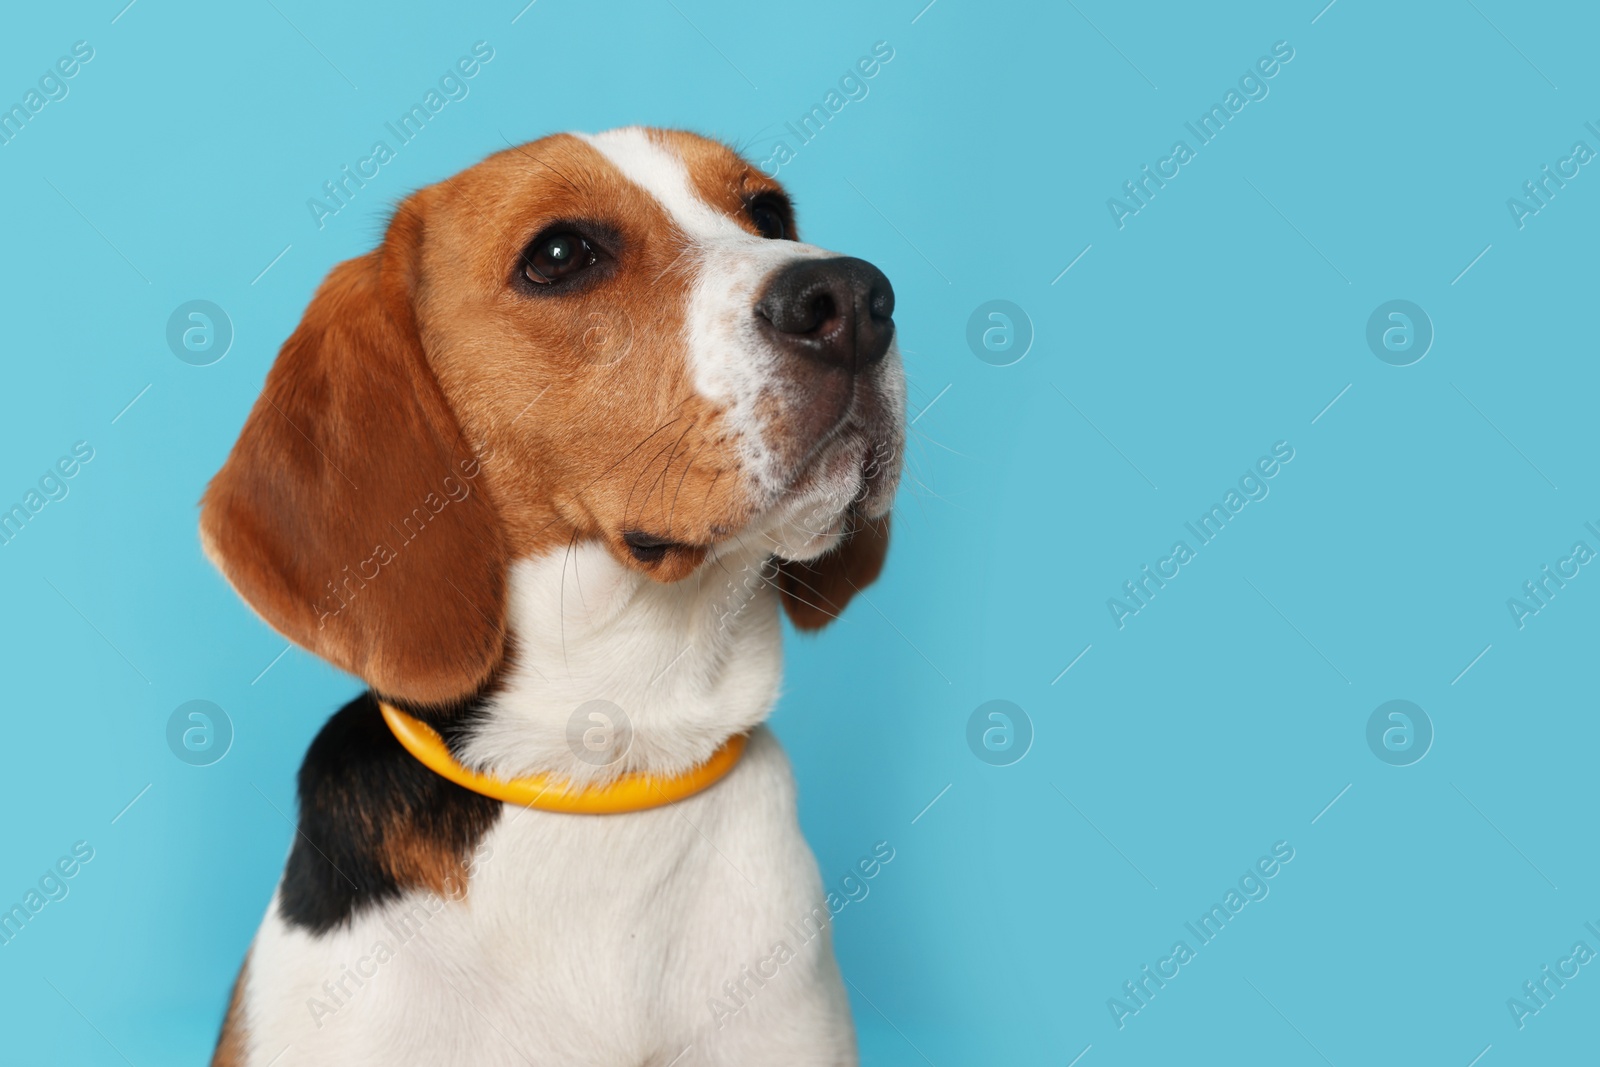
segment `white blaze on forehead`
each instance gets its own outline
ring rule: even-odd
[[[681,230],[694,241],[702,241],[751,236],[734,221],[705,202],[694,190],[685,164],[681,157],[650,136],[648,131],[638,126],[608,131],[597,135],[577,134],[580,138],[602,153],[623,176],[652,195],[666,210]]]
[[[759,402],[763,396],[784,387],[775,365],[779,355],[758,329],[754,306],[767,279],[783,264],[805,258],[826,258],[834,254],[799,242],[764,239],[751,233],[697,194],[683,158],[641,128],[632,127],[579,137],[597,150],[627,179],[657,201],[690,243],[689,251],[677,261],[677,268],[694,272],[686,316],[686,339],[695,389],[706,399],[723,407],[726,426],[736,437],[745,472],[761,491],[773,492],[784,483],[776,455],[766,442]]]

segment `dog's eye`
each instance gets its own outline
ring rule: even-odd
[[[562,231],[540,236],[524,254],[524,274],[528,281],[542,285],[551,283],[576,273],[594,264],[596,257],[594,251],[586,240],[577,234],[569,231]]]
[[[778,208],[769,203],[757,200],[749,206],[749,213],[751,220],[763,238],[777,240],[785,239],[788,235],[784,215]]]

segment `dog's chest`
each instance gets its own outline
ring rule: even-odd
[[[474,852],[464,897],[455,901],[418,893],[361,913],[350,926],[316,937],[286,926],[272,914],[264,925],[250,958],[249,1030],[260,1037],[252,1062],[265,1064],[290,1044],[304,1063],[541,1063],[631,1065],[701,1064],[850,1062],[850,1025],[826,930],[811,937],[822,892],[815,864],[798,828],[790,768],[774,737],[761,728],[738,768],[710,791],[672,806],[625,816],[574,816],[508,809]],[[750,977],[781,941],[794,954],[769,978]]]

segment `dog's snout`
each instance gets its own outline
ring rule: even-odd
[[[786,350],[856,374],[883,358],[894,336],[894,291],[887,277],[871,263],[852,257],[800,260],[780,269],[770,280],[754,310],[776,342]]]

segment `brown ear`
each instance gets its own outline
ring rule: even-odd
[[[400,208],[380,249],[337,266],[319,288],[296,331],[285,343],[232,452],[204,495],[200,525],[205,550],[244,600],[283,635],[389,695],[419,704],[440,704],[465,696],[484,684],[503,654],[506,554],[503,531],[478,466],[420,346],[412,301],[416,257],[422,234],[422,202],[415,197]]]
[[[858,519],[854,531],[829,553],[809,562],[779,561],[778,583],[785,609],[795,627],[804,631],[818,630],[836,618],[858,591],[875,580],[881,571],[889,545],[889,516],[876,519]]]

